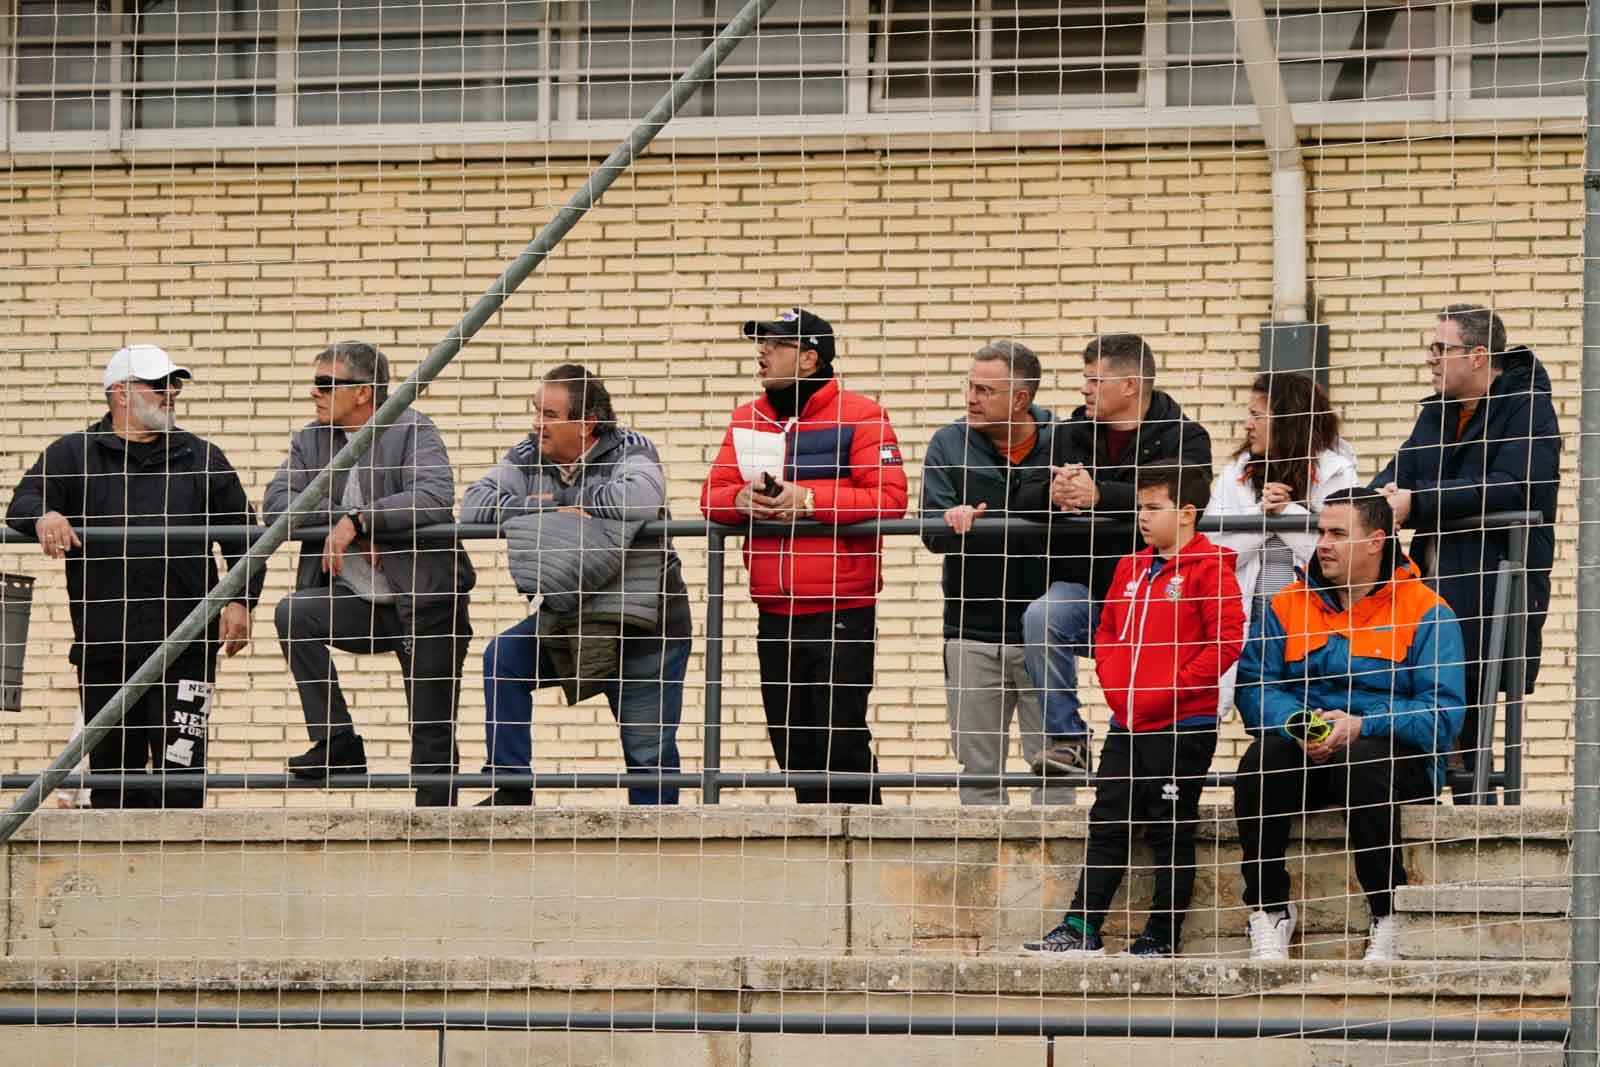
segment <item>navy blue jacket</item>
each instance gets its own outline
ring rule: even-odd
[[[1439,592],[1461,621],[1469,669],[1480,660],[1489,635],[1498,566],[1508,556],[1511,531],[1498,529],[1439,532],[1440,524],[1502,511],[1537,511],[1545,522],[1530,529],[1528,551],[1528,689],[1532,691],[1542,650],[1542,627],[1548,610],[1562,444],[1548,374],[1530,350],[1520,346],[1503,354],[1503,368],[1458,438],[1459,404],[1434,394],[1424,399],[1414,428],[1394,459],[1371,483],[1375,488],[1391,482],[1413,494],[1406,526],[1418,532],[1409,554],[1428,561]]]

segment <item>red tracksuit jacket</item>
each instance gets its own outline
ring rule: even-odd
[[[1244,618],[1235,569],[1235,553],[1197,534],[1181,550],[1152,573],[1155,551],[1149,548],[1120,560],[1098,622],[1094,650],[1098,677],[1116,724],[1135,733],[1163,730],[1185,721],[1216,720],[1220,678],[1240,656],[1244,635]]]
[[[711,521],[729,525],[747,525],[751,520],[734,509],[734,499],[748,482],[741,474],[733,429],[783,436],[783,480],[814,491],[814,521],[832,526],[872,519],[898,519],[906,513],[908,493],[902,457],[885,411],[871,398],[844,390],[832,379],[811,398],[797,418],[780,421],[765,394],[737,409],[702,489],[701,510]],[[881,587],[881,539],[875,533],[840,534],[746,538],[744,552],[752,598],[762,612],[801,615],[872,606]]]

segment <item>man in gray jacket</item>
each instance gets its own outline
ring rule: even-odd
[[[309,542],[301,552],[295,591],[278,603],[275,618],[280,644],[295,679],[313,747],[288,761],[290,771],[299,777],[322,778],[331,772],[364,773],[367,766],[363,741],[354,728],[329,649],[368,654],[385,651],[396,654],[404,674],[412,737],[411,773],[456,773],[458,759],[454,734],[462,665],[471,633],[467,604],[476,573],[455,538],[423,539],[405,536],[420,527],[452,523],[453,474],[442,438],[430,419],[410,407],[382,434],[352,472],[336,479],[325,505],[302,522],[330,530],[319,551]],[[373,415],[388,393],[388,359],[370,344],[342,341],[316,356],[312,394],[317,418],[294,435],[289,456],[269,483],[263,508],[271,523]],[[453,805],[456,788],[436,785],[417,788],[418,806]]]
[[[519,589],[534,598],[532,615],[488,642],[483,659],[488,749],[485,773],[530,773],[533,690],[560,684],[572,700],[603,693],[619,725],[625,764],[630,772],[676,773],[680,767],[676,741],[692,627],[681,564],[669,538],[642,534],[644,523],[668,518],[665,478],[655,446],[642,435],[618,428],[612,403],[602,379],[580,365],[566,364],[548,371],[534,399],[535,430],[464,494],[462,521],[501,524],[506,532],[511,570]],[[676,804],[679,789],[651,784],[629,788],[631,804]],[[501,786],[485,805],[531,805],[531,789]]]

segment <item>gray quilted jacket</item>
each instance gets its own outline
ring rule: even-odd
[[[581,618],[660,633],[667,629],[687,634],[687,598],[679,559],[668,537],[641,537],[644,523],[669,518],[664,474],[656,447],[641,434],[619,429],[604,432],[580,465],[572,486],[562,485],[556,465],[543,460],[533,435],[516,444],[490,472],[467,489],[461,505],[462,522],[500,524],[506,536],[510,572],[520,592],[543,597],[540,614],[553,622]],[[588,517],[557,511],[563,507],[580,507]]]

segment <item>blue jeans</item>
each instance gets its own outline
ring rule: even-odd
[[[1077,656],[1089,655],[1096,613],[1088,587],[1076,583],[1056,582],[1050,585],[1045,595],[1029,604],[1023,615],[1024,661],[1031,683],[1043,693],[1044,732],[1047,738],[1088,738],[1091,732],[1080,714],[1081,704],[1078,695]]]
[[[681,768],[675,735],[681,718],[684,679],[691,647],[691,640],[625,636],[622,642],[621,677],[608,684],[604,695],[619,725],[626,769],[676,774]],[[484,772],[509,771],[526,774],[531,768],[532,693],[536,689],[559,685],[561,678],[537,638],[538,617],[533,615],[490,640],[484,652],[483,667],[486,707],[487,759]],[[630,787],[630,804],[678,804],[678,787]]]

